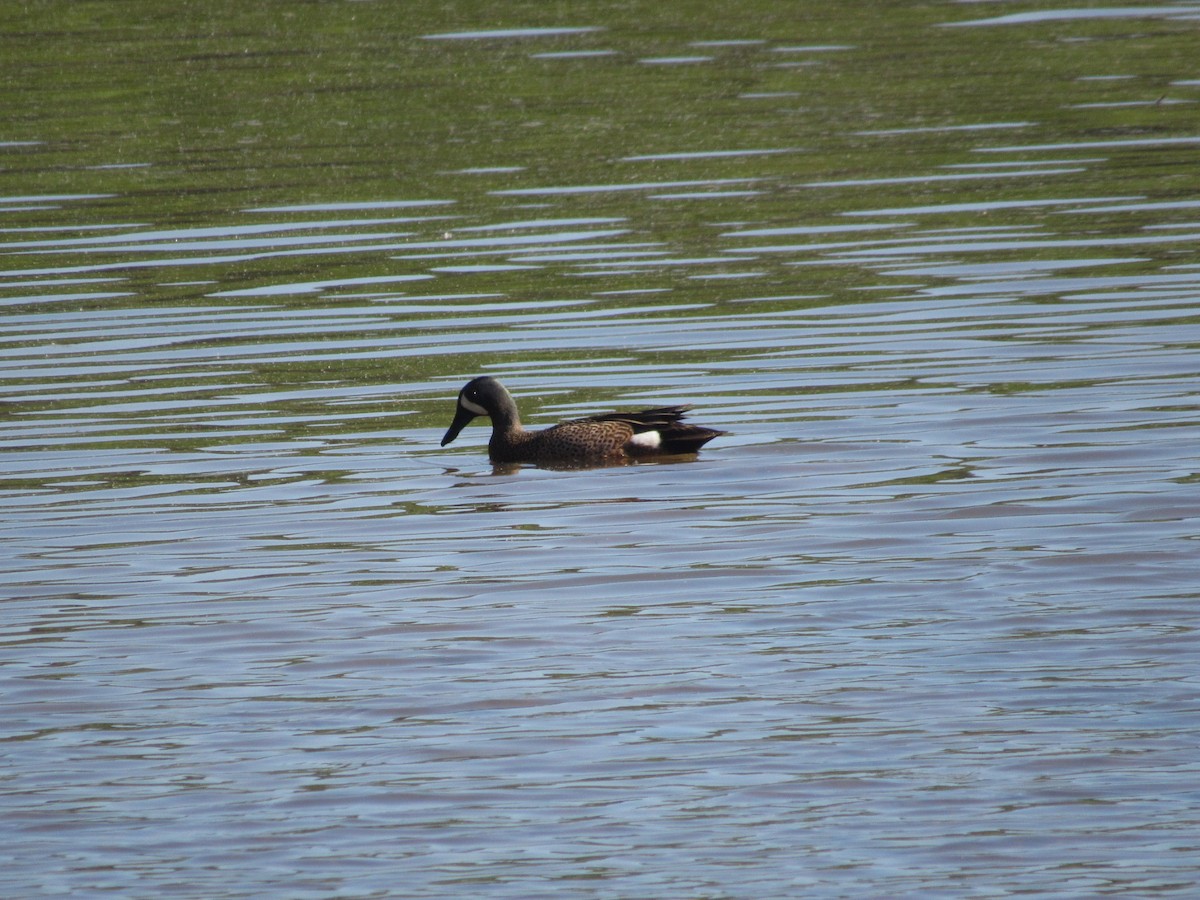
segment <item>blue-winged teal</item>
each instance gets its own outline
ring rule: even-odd
[[[490,459],[500,463],[530,462],[553,465],[602,462],[658,455],[693,453],[708,441],[727,432],[680,422],[689,406],[673,406],[626,413],[608,413],[567,421],[540,431],[527,431],[522,427],[515,401],[500,382],[487,375],[469,381],[459,393],[456,414],[440,445],[448,445],[476,416],[489,416],[493,429],[488,447]]]

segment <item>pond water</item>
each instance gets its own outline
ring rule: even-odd
[[[1200,401],[1200,4],[1095,7],[1077,3],[797,4],[317,4],[147,3],[134,21],[125,3],[11,4],[0,13],[0,597],[0,800],[4,897],[811,897],[1194,896],[1200,881],[1197,672]],[[584,470],[491,466],[480,423],[440,448],[459,386],[478,373],[502,378],[532,426],[606,409],[694,403],[693,421],[729,431],[692,459]]]

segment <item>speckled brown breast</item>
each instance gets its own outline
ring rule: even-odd
[[[540,462],[573,459],[600,459],[624,456],[624,446],[634,434],[634,429],[627,423],[618,421],[565,423],[536,434],[534,443],[535,457]]]

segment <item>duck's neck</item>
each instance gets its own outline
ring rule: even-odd
[[[505,395],[498,406],[492,410],[490,415],[494,434],[520,434],[523,430],[516,405],[510,396]]]
[[[501,404],[491,411],[492,433],[489,443],[489,455],[494,462],[519,462],[531,460],[529,449],[536,436],[536,432],[526,432],[522,426],[515,402],[506,395]]]

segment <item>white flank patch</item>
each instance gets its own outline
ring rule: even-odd
[[[461,406],[462,406],[475,415],[480,416],[488,415],[487,411],[479,405],[473,402],[468,400],[464,397],[460,397],[459,401]]]
[[[656,449],[660,447],[662,442],[661,436],[658,431],[648,431],[633,435],[628,442],[629,444],[646,449]]]

